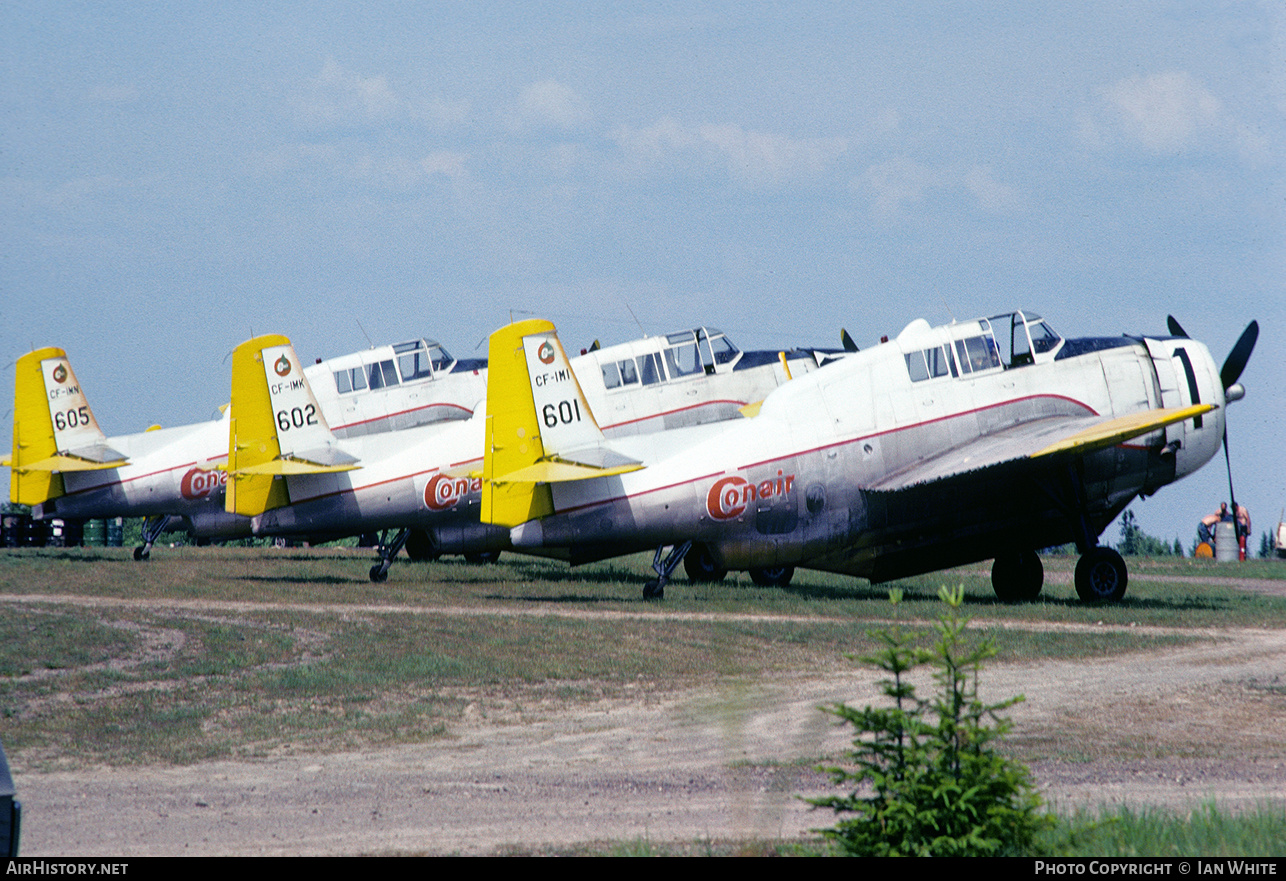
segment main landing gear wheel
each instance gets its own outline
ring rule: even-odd
[[[424,562],[436,560],[439,556],[431,538],[426,531],[418,529],[412,529],[409,534],[405,543],[404,548],[410,560],[414,562]]]
[[[993,589],[998,599],[1006,603],[1014,603],[1034,600],[1039,596],[1043,583],[1043,565],[1038,555],[1034,551],[1026,550],[1022,551],[1002,553],[995,558],[992,570],[992,579]]]
[[[652,567],[657,574],[657,578],[646,582],[643,591],[644,600],[660,599],[664,598],[664,588],[673,572],[694,544],[690,539],[681,544],[674,546],[660,546],[655,553]],[[665,555],[666,547],[670,547],[670,552]]]
[[[749,573],[752,580],[756,585],[767,587],[783,587],[789,584],[793,576],[794,566],[777,566],[771,567],[750,568]]]
[[[379,549],[380,553],[380,561],[370,569],[369,574],[370,581],[374,583],[382,583],[387,581],[389,568],[394,558],[407,542],[412,531],[408,528],[401,528],[396,534],[392,541],[382,541]]]
[[[683,563],[686,573],[691,581],[695,583],[715,583],[723,580],[728,570],[718,565],[707,547],[703,544],[694,544],[684,558]]]
[[[1081,557],[1076,567],[1074,579],[1077,593],[1081,600],[1087,602],[1097,602],[1102,601],[1115,602],[1123,599],[1128,582],[1128,572],[1123,558],[1115,550],[1105,547],[1094,547]]]

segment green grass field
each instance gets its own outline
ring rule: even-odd
[[[1132,559],[1130,592],[1119,606],[1087,606],[1076,600],[1070,577],[1072,557],[1046,557],[1047,583],[1041,600],[1026,605],[996,603],[985,564],[875,587],[857,579],[800,571],[788,589],[757,588],[743,575],[716,585],[692,585],[679,575],[659,603],[640,599],[651,555],[579,567],[507,555],[496,565],[474,565],[451,560],[420,564],[398,561],[384,585],[367,581],[371,553],[345,549],[157,548],[148,563],[133,562],[129,549],[50,549],[0,552],[0,733],[10,757],[29,770],[71,770],[95,765],[184,764],[216,758],[266,757],[283,750],[327,752],[443,738],[469,708],[503,707],[511,715],[585,701],[666,693],[726,681],[759,681],[786,673],[843,671],[872,646],[867,630],[895,620],[908,629],[928,628],[943,608],[936,595],[941,584],[964,584],[966,615],[996,639],[1002,661],[1097,657],[1216,637],[1211,627],[1286,627],[1286,597],[1232,586],[1238,580],[1286,581],[1286,566],[1271,560],[1232,564],[1170,559]],[[1154,822],[1144,818],[1067,819],[1065,847],[1109,848],[1107,836],[1126,822]],[[674,852],[626,842],[604,852]],[[716,852],[752,853],[770,844],[736,843]],[[1269,810],[1269,837],[1286,829]],[[887,601],[890,586],[904,593],[896,608]]]
[[[995,602],[984,566],[875,586],[851,578],[801,571],[787,589],[758,588],[743,576],[715,585],[692,585],[677,577],[660,604],[640,600],[649,560],[643,556],[573,569],[559,563],[508,556],[495,566],[449,561],[396,565],[387,584],[373,585],[365,578],[369,555],[355,550],[159,549],[145,565],[133,561],[128,550],[81,549],[16,551],[0,555],[0,595],[47,600],[6,603],[0,626],[0,720],[9,752],[46,764],[188,762],[221,756],[264,754],[285,746],[321,750],[437,737],[467,703],[489,693],[516,701],[618,694],[624,687],[664,691],[735,676],[751,680],[783,671],[842,669],[870,646],[867,629],[895,617],[908,627],[927,626],[940,611],[936,588],[946,582],[965,584],[967,612],[981,628],[993,621],[1099,625],[1088,629],[1052,632],[1020,627],[993,628],[1003,660],[1104,655],[1209,636],[1201,628],[1238,625],[1285,626],[1286,599],[1192,580],[1229,578],[1226,567],[1194,561],[1136,561],[1129,595],[1120,605],[1088,607],[1076,600],[1067,576],[1071,558],[1046,558],[1050,581],[1040,602],[1015,606]],[[1265,562],[1235,566],[1238,577],[1282,578],[1286,566]],[[1176,628],[1161,634],[1102,626],[1114,624]],[[886,600],[891,585],[905,594],[896,609]]]

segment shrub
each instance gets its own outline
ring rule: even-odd
[[[1052,825],[1026,767],[997,753],[996,744],[1012,725],[998,713],[1024,699],[1020,696],[990,705],[977,698],[977,678],[983,662],[997,653],[992,639],[984,639],[971,648],[961,640],[968,621],[960,614],[964,586],[952,591],[943,587],[938,594],[950,606],[934,626],[938,637],[927,649],[896,627],[871,632],[884,647],[874,654],[856,659],[884,670],[890,677],[879,684],[892,703],[891,707],[855,709],[843,703],[821,708],[855,727],[854,748],[848,755],[853,767],[823,767],[848,794],[807,800],[812,804],[852,816],[819,833],[853,856],[991,856],[1023,852],[1037,832]],[[930,700],[919,697],[906,675],[927,663],[936,667],[937,694]],[[901,598],[894,591],[890,598],[895,603]]]

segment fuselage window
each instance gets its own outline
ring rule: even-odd
[[[627,359],[617,363],[621,374],[622,385],[630,385],[637,384],[639,379],[634,360]]]
[[[350,371],[351,384],[353,391],[360,391],[368,389],[365,372],[366,368],[362,367],[354,368]]]
[[[949,364],[949,350],[939,347],[934,347],[924,351],[929,375],[933,377],[941,377],[953,372]]]
[[[643,386],[654,384],[663,381],[665,377],[660,362],[659,353],[650,353],[636,358],[640,378]]]
[[[672,379],[702,373],[702,367],[698,355],[697,347],[695,343],[672,347],[664,350],[665,359],[669,374]]]
[[[1061,337],[1055,332],[1043,321],[1028,324],[1028,329],[1031,335],[1031,344],[1034,352],[1040,354],[1048,352],[1056,347]]]
[[[968,365],[970,373],[1001,366],[999,356],[991,337],[978,336],[957,342],[957,346],[961,351],[961,363]]]
[[[367,377],[370,389],[374,390],[379,388],[395,386],[399,384],[394,362],[390,360],[366,365]]]
[[[913,382],[917,382],[925,380],[929,378],[929,374],[926,367],[923,351],[916,351],[905,355],[906,364],[910,377]]]
[[[602,373],[604,385],[606,389],[613,389],[621,386],[621,378],[620,371],[616,363],[610,363],[602,366]]]
[[[435,344],[429,349],[429,359],[435,372],[440,372],[448,369],[454,360],[445,349],[440,346]]]
[[[398,361],[402,382],[431,378],[433,374],[433,366],[428,353],[424,349],[399,356]]]
[[[334,372],[334,377],[338,393],[343,394],[350,393],[352,390],[349,371],[343,370]]]
[[[1026,326],[1016,313],[1012,319],[1011,332],[1011,356],[1009,364],[1012,367],[1035,363],[1028,341]]]
[[[710,338],[710,344],[713,350],[714,362],[717,366],[732,362],[740,351],[737,347],[728,341],[726,337],[719,336]]]

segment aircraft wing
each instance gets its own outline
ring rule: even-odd
[[[1045,458],[1062,454],[1079,455],[1114,446],[1128,440],[1205,413],[1215,408],[1209,403],[1180,408],[1161,408],[1115,417],[1056,417],[1023,424],[1010,429],[982,437],[891,475],[869,487],[873,490],[892,491],[930,483],[1009,462]]]

